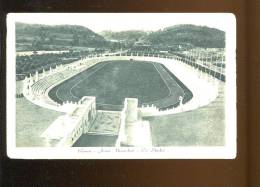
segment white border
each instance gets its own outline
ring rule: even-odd
[[[190,16],[191,19],[195,19],[203,17],[208,18],[222,16],[223,18],[223,22],[227,27],[225,31],[226,33],[226,66],[225,113],[226,121],[225,138],[226,145],[222,147],[165,147],[143,148],[120,148],[121,151],[127,151],[125,152],[118,152],[119,148],[88,148],[90,147],[81,148],[16,148],[16,135],[15,131],[16,119],[16,100],[15,95],[16,91],[15,68],[15,23],[19,17],[26,15],[34,17],[35,13],[11,13],[7,15],[7,63],[6,61],[7,73],[6,81],[7,89],[7,107],[7,122],[6,126],[7,132],[7,154],[9,158],[32,159],[234,159],[236,156],[237,129],[236,125],[237,120],[236,113],[236,36],[236,19],[234,15],[230,13],[170,13],[177,15],[181,18],[183,16]],[[122,13],[125,15],[131,16],[136,13]],[[152,13],[155,15],[163,14],[165,13]],[[55,13],[51,14],[47,14],[50,16],[59,13]],[[106,13],[109,14],[120,14],[118,13]],[[46,13],[42,13],[43,15],[47,15]],[[76,14],[70,14],[71,15],[78,15]],[[91,13],[87,13],[89,16]],[[78,14],[79,16],[84,14]]]

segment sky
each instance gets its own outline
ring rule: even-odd
[[[74,25],[81,25],[86,27],[96,32],[100,32],[104,30],[118,31],[129,30],[135,30],[156,31],[163,28],[179,24],[190,24],[206,26],[219,29],[225,31],[230,27],[229,22],[230,19],[234,19],[233,15],[229,13],[208,13],[204,14],[200,13],[13,13],[8,16],[14,18],[17,22],[42,24],[51,25],[59,25],[63,24]]]

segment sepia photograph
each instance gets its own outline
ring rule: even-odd
[[[212,158],[235,159],[236,153],[236,20],[234,15],[229,13],[12,13],[7,16],[7,151],[9,158],[38,159],[164,159]]]

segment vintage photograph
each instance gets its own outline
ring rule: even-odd
[[[222,13],[201,14],[159,13],[82,13],[78,14],[66,13],[17,13],[7,15],[7,151],[10,158],[37,158],[104,159],[143,158],[235,158],[236,154],[236,21],[232,14]]]

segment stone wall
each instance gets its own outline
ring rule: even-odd
[[[177,113],[192,110],[208,104],[216,98],[218,94],[218,86],[219,80],[213,77],[208,74],[197,69],[189,65],[184,63],[177,58],[164,58],[156,56],[123,56],[123,54],[120,56],[114,56],[111,54],[112,56],[108,55],[98,56],[85,58],[71,64],[61,67],[56,67],[55,69],[51,69],[47,72],[44,72],[40,74],[36,73],[36,74],[25,79],[24,84],[24,90],[23,92],[26,98],[32,102],[43,107],[63,112],[67,112],[65,105],[60,105],[49,98],[48,93],[50,89],[64,81],[94,65],[98,63],[103,61],[122,60],[137,60],[151,62],[157,62],[162,64],[170,71],[186,86],[192,91],[193,97],[190,101],[176,108],[160,111],[153,106],[147,107],[143,107],[139,110],[143,113],[144,116],[171,114],[169,113]],[[43,92],[39,92],[35,93],[33,89],[32,89],[37,83],[43,79],[48,79],[49,76],[64,72],[66,70],[74,72],[57,81],[51,85]]]
[[[96,104],[95,97],[89,97],[85,96],[79,101],[77,105],[74,106],[71,110],[71,112],[69,112],[64,115],[60,116],[45,130],[41,136],[41,137],[45,138],[45,142],[50,142],[46,144],[50,146],[52,141],[57,141],[57,143],[53,146],[62,147],[70,147],[79,139],[81,135],[87,133],[89,130],[91,125],[95,119],[97,111],[95,106]]]

